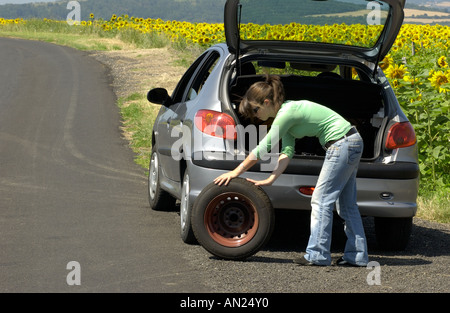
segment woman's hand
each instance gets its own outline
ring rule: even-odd
[[[225,173],[214,179],[214,183],[220,186],[223,184],[228,185],[229,181],[234,178],[237,177],[243,173],[249,168],[253,166],[257,161],[257,159],[255,155],[254,155],[252,151],[243,162],[237,167],[232,171]]]
[[[214,183],[220,186],[223,184],[226,185],[228,185],[229,181],[234,178],[238,176],[238,172],[237,174],[235,170],[225,173],[214,179]]]
[[[289,157],[288,156],[284,154],[280,154],[277,165],[275,169],[270,176],[266,179],[257,181],[249,178],[247,178],[247,180],[253,183],[257,186],[269,186],[273,184],[276,180],[284,171],[287,167],[290,161]]]

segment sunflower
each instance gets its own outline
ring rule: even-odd
[[[389,68],[394,62],[393,63],[393,59],[389,54],[384,57],[384,58],[380,63],[380,68],[383,70],[385,70]]]
[[[415,77],[412,77],[408,75],[405,75],[403,78],[403,79],[405,82],[409,82],[412,85],[419,84],[420,81],[419,78]]]
[[[359,75],[355,68],[352,67],[352,79],[355,80],[359,80]]]
[[[398,89],[400,86],[400,81],[399,83],[398,79],[394,79],[392,82],[392,86],[394,89]]]
[[[444,84],[450,83],[450,70],[447,70],[447,72],[439,71],[434,71],[432,75],[429,79],[433,87],[439,90],[439,93],[445,93],[450,91],[450,89],[442,87],[443,83]]]
[[[386,70],[386,76],[387,74],[388,78],[395,79],[401,79],[408,73],[407,68],[403,65],[404,64],[400,65],[395,64],[391,66]]]
[[[440,68],[447,68],[448,66],[447,58],[445,56],[441,56],[438,60],[437,62]]]

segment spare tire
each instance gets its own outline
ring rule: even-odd
[[[244,259],[258,252],[269,240],[273,230],[275,221],[274,212],[270,199],[261,188],[242,178],[236,178],[231,180],[227,186],[221,186],[211,183],[205,187],[195,200],[192,210],[191,222],[195,236],[200,244],[210,253],[220,258],[234,260]]]

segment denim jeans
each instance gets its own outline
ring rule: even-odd
[[[326,153],[326,157],[317,182],[311,201],[312,210],[311,215],[311,233],[304,258],[313,263],[321,265],[331,265],[331,256],[330,252],[333,216],[333,210],[336,203],[337,214],[345,221],[345,231],[347,238],[343,257],[347,262],[363,266],[368,263],[367,243],[361,217],[357,206],[356,173],[363,149],[363,142],[361,136],[357,133],[336,142],[330,146]]]

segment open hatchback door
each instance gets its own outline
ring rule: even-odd
[[[403,22],[405,0],[383,0],[377,1],[355,0],[327,0],[323,1],[305,0],[228,0],[225,6],[225,14],[224,19],[226,39],[229,50],[238,57],[243,54],[253,51],[276,53],[302,53],[309,54],[314,53],[341,56],[345,55],[358,57],[372,64],[375,69],[377,64],[387,54],[394,42]]]

